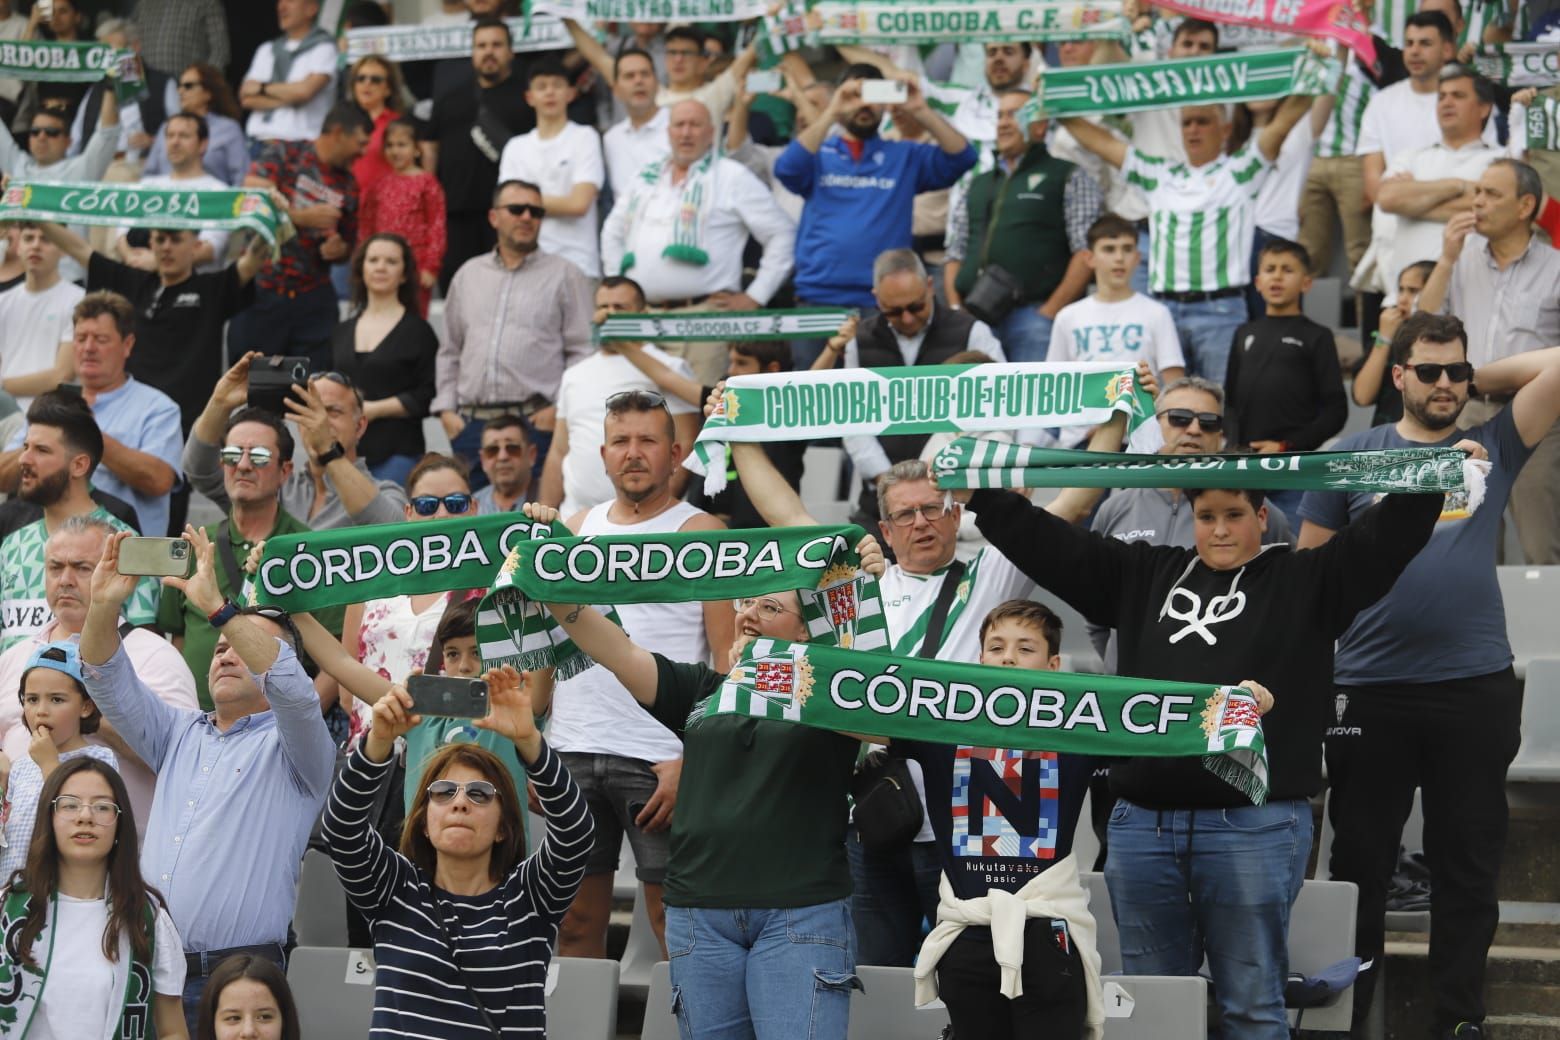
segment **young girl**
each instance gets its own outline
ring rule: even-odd
[[[39,805],[39,794],[49,776],[64,762],[85,755],[104,762],[117,770],[117,759],[109,748],[88,744],[83,735],[96,732],[102,715],[85,691],[77,648],[73,642],[62,641],[41,645],[32,655],[22,676],[19,693],[26,725],[32,736],[28,754],[13,765],[6,794],[8,806],[5,816],[3,853],[0,857],[0,883],[25,863]]]
[[[186,969],[182,944],[160,895],[141,880],[138,843],[126,787],[116,771],[93,757],[68,760],[53,771],[40,793],[44,808],[31,834],[25,867],[10,878],[0,911],[0,1022],[3,1035],[38,1040],[151,1035],[150,1023],[161,1040],[188,1040],[181,1004]]]
[[[399,234],[411,245],[419,274],[419,303],[421,317],[427,318],[433,286],[437,283],[445,248],[445,200],[443,191],[436,177],[417,166],[418,149],[414,123],[405,119],[397,119],[385,128],[383,154],[392,172],[380,178],[364,196],[359,217],[359,238],[383,232]]]
[[[301,1028],[297,1009],[285,976],[275,964],[266,958],[240,954],[225,959],[211,975],[203,993],[197,1018],[197,1040],[301,1040]]]

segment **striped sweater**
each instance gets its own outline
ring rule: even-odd
[[[541,758],[526,769],[549,823],[541,845],[493,889],[478,896],[456,896],[433,887],[432,877],[385,844],[369,823],[374,791],[394,760],[373,764],[360,749],[353,752],[332,788],[323,825],[328,850],[349,899],[371,923],[376,963],[375,1001],[370,1038],[492,1039],[455,963],[456,958],[504,1037],[545,1037],[544,983],[559,923],[578,890],[592,845],[592,823],[583,796],[553,750],[544,743]],[[453,952],[440,933],[441,914],[454,945]]]

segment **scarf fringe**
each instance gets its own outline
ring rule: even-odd
[[[1218,778],[1229,784],[1248,797],[1254,805],[1260,806],[1266,803],[1268,790],[1266,782],[1245,762],[1252,757],[1249,752],[1232,751],[1220,754],[1203,756],[1203,765]]]

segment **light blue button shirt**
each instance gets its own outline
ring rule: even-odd
[[[223,733],[207,713],[171,708],[138,679],[122,645],[105,665],[82,667],[88,693],[135,752],[157,772],[157,783],[141,857],[143,878],[166,896],[170,913],[188,953],[286,941],[293,912],[300,866],[314,821],[321,813],[333,775],[335,750],[323,720],[318,695],[293,651],[280,638],[281,652],[261,683],[271,709],[242,718]]]

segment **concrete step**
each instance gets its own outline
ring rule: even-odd
[[[1486,1021],[1486,1034],[1494,1040],[1555,1040],[1560,1037],[1560,1017],[1522,1014],[1489,1017]]]
[[[1487,1015],[1500,1020],[1535,1019],[1540,1022],[1560,1020],[1560,948],[1551,945],[1539,946],[1496,945],[1490,949],[1485,997]],[[1429,975],[1427,937],[1400,933],[1386,945],[1385,1009],[1388,1040],[1419,1040],[1429,1034],[1433,1005]],[[1560,1037],[1560,1032],[1513,1034],[1519,1036],[1546,1036],[1551,1040]],[[1491,1031],[1491,1037],[1506,1037],[1508,1033]],[[1534,1023],[1525,1021],[1523,1028]]]
[[[1560,845],[1554,840],[1560,817],[1555,808],[1548,806],[1515,807],[1511,810],[1509,831],[1502,864],[1498,893],[1501,900],[1560,903]]]
[[[1496,946],[1560,948],[1560,903],[1502,901],[1500,905],[1500,920],[1494,941]],[[1408,943],[1424,943],[1430,928],[1429,913],[1387,913],[1387,940]]]

